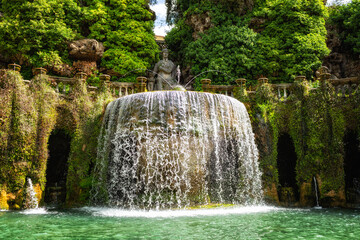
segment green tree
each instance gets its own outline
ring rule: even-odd
[[[30,64],[35,66],[51,64],[54,62],[58,63],[67,58],[67,47],[66,42],[74,39],[80,36],[79,30],[80,26],[76,20],[81,16],[81,8],[72,0],[41,0],[27,1],[23,0],[17,1],[1,0],[1,9],[2,17],[0,21],[0,53],[10,62],[16,62],[22,64]]]
[[[102,63],[104,67],[111,69],[118,74],[123,75],[132,70],[137,69],[146,69],[150,67],[152,63],[156,61],[158,57],[158,47],[155,41],[153,31],[153,14],[149,9],[147,0],[113,0],[111,1],[92,1],[87,8],[87,20],[92,22],[89,27],[90,33],[88,37],[96,39],[103,42],[106,49]]]
[[[259,64],[257,74],[262,74],[272,78],[273,81],[282,82],[292,81],[296,75],[302,74],[311,77],[313,71],[321,65],[322,60],[329,52],[326,43],[325,17],[327,17],[327,11],[322,0],[265,0],[253,13],[255,17],[265,19],[265,23],[261,26],[263,29],[259,35],[257,53]]]
[[[359,22],[360,16],[360,0],[352,0],[351,2],[345,5],[335,7],[331,9],[330,14],[330,24],[335,24],[338,28],[340,40],[342,41],[344,50],[358,54],[360,53],[360,20]]]
[[[150,11],[148,1],[144,0],[68,0],[33,0],[29,1],[21,0],[17,1],[1,0],[0,10],[2,16],[0,20],[0,53],[7,62],[14,62],[31,66],[52,66],[64,63],[72,64],[68,59],[68,42],[84,38],[94,38],[104,43],[106,50],[101,63],[103,67],[113,70],[113,74],[122,75],[134,69],[147,69],[158,59],[158,47],[155,42],[153,31],[154,14]]]
[[[251,5],[251,1],[216,0],[212,1],[202,1],[187,8],[184,12],[180,12],[181,17],[166,38],[169,48],[175,53],[174,55],[181,65],[190,65],[193,74],[209,70],[221,70],[228,74],[233,73],[235,77],[245,77],[249,79],[256,79],[262,75],[269,77],[272,82],[291,82],[296,75],[302,74],[311,77],[314,70],[321,65],[322,58],[329,53],[325,41],[326,37],[325,20],[327,12],[322,0],[258,0]],[[210,28],[196,39],[191,37],[195,31],[191,18],[196,15],[198,17],[209,15],[211,19]],[[228,80],[212,74],[213,81],[228,84]],[[257,33],[253,32],[250,27],[255,29],[253,22],[258,22],[256,27]],[[244,10],[239,10],[234,6],[244,6]],[[182,7],[181,3],[186,0],[179,0],[177,5]],[[245,7],[249,11],[244,11]]]
[[[226,26],[213,27],[199,39],[189,44],[187,48],[186,58],[186,62],[192,66],[193,74],[199,74],[210,69],[211,71],[200,77],[202,78],[207,77],[213,80],[214,83],[229,84],[234,84],[234,78],[239,77],[251,78],[251,74],[255,66],[255,55],[254,53],[256,41],[256,35],[252,30],[245,26],[229,25],[224,25]],[[197,79],[198,82],[201,79]]]

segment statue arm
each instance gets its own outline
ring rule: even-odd
[[[153,76],[155,77],[157,75],[159,68],[159,63],[156,63],[154,68],[153,71]]]

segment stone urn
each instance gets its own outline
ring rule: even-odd
[[[147,78],[142,76],[138,77],[136,79],[137,85],[136,83],[138,90],[138,92],[145,92],[146,88],[146,86]]]
[[[267,83],[268,83],[268,78],[264,77],[262,77],[258,79],[258,84],[261,85]]]
[[[35,76],[41,74],[42,75],[46,75],[47,74],[47,70],[45,68],[39,67],[41,68],[35,68],[31,71],[33,71],[33,75]]]
[[[8,64],[8,69],[13,70],[17,72],[20,72],[21,68],[21,66],[17,64],[13,63],[12,64]]]
[[[87,74],[83,72],[79,72],[75,74],[75,79],[77,79],[81,80],[86,81]]]
[[[202,79],[201,82],[202,85],[206,85],[207,86],[211,84],[211,80],[209,79]]]
[[[240,79],[236,79],[235,81],[237,85],[241,87],[245,87],[246,83],[246,79],[244,78],[238,78]]]
[[[300,75],[295,77],[295,81],[302,82],[306,81],[306,76]]]

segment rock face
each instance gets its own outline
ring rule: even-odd
[[[69,43],[69,56],[75,60],[71,69],[65,67],[66,72],[85,72],[88,76],[92,75],[97,68],[97,62],[102,58],[104,51],[104,47],[102,43],[94,39],[83,39],[79,40]]]
[[[206,13],[190,15],[192,16],[187,20],[187,24],[191,26],[192,27],[194,31],[192,35],[194,39],[196,39],[200,38],[199,34],[204,32],[212,27],[213,25],[211,22],[211,18],[208,11]]]
[[[94,39],[81,39],[83,40],[78,40],[70,43],[69,48],[69,53],[70,57],[77,60],[96,61],[100,60],[103,55],[104,51],[104,47],[103,44]]]
[[[333,78],[338,78],[355,77],[359,75],[360,71],[360,56],[356,56],[344,49],[342,45],[341,41],[338,36],[339,36],[337,29],[334,26],[328,25],[326,27],[328,32],[327,41],[327,45],[331,52],[328,56],[324,59],[323,64],[329,68]]]

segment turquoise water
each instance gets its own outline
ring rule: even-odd
[[[42,209],[31,212],[26,211],[22,212],[4,211],[0,212],[0,239],[278,239],[360,239],[360,210],[326,209],[319,210],[311,209],[288,209],[269,207],[250,207],[248,208],[233,208],[206,210],[153,211],[149,212],[139,211],[128,211],[115,209],[93,208],[86,208],[67,210],[46,210]]]

